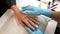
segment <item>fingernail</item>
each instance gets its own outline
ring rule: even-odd
[[[38,21],[38,26],[40,24]]]
[[[38,27],[38,25],[34,25],[36,26],[37,29]]]
[[[38,21],[37,23],[38,27],[40,23]]]

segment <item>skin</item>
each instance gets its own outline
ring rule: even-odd
[[[56,5],[53,6],[48,9],[52,10],[51,15],[50,17],[58,22],[59,25],[60,22],[60,10],[59,12],[54,10],[56,7],[55,8]],[[28,8],[27,10],[29,10]],[[34,8],[33,7],[33,9],[34,9]],[[31,10],[31,9],[30,8],[30,10]]]
[[[58,23],[57,27],[59,27],[60,29],[60,11],[55,11],[54,9],[58,8],[54,6],[57,6],[59,4],[55,4],[57,5],[54,5],[50,8],[48,8],[52,10],[51,17],[53,19],[57,21]]]
[[[38,21],[36,16],[35,16],[24,14],[20,11],[22,10],[20,10],[15,6],[17,5],[13,5],[12,4],[11,9],[13,9],[17,17],[18,22],[24,27],[26,27],[26,26],[31,28],[32,29],[35,27],[37,27],[36,22]],[[52,11],[54,12],[52,12],[50,17],[58,22],[60,22],[60,15],[59,17],[60,13],[60,12]],[[50,9],[53,10],[55,9]],[[31,20],[31,18],[32,18],[32,19]]]
[[[27,27],[30,27],[32,30],[34,27],[37,27],[37,25],[35,23],[37,22],[37,17],[36,16],[28,15],[27,14],[23,14],[20,9],[20,10],[16,7],[16,5],[13,5],[11,6],[11,9],[13,9],[13,10],[17,17],[18,22],[21,24],[23,27],[26,27],[27,26]],[[31,19],[31,18],[33,18]],[[32,20],[33,19],[33,20]]]
[[[58,26],[56,27],[60,27],[59,24],[60,26],[60,12],[58,12],[54,11],[53,13],[52,11],[51,18],[57,21],[58,22]]]

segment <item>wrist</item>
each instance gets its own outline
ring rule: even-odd
[[[12,5],[11,8],[12,9],[15,11],[21,11],[15,6],[17,5]]]
[[[54,17],[56,13],[55,11],[52,11],[51,16],[51,18],[55,18]]]
[[[12,5],[11,8],[14,12],[17,12],[22,13],[20,9],[18,9],[16,5]]]
[[[16,5],[12,5],[11,8],[13,10],[17,17],[18,15],[18,17],[22,16],[22,11],[19,10]]]

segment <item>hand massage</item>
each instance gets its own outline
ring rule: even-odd
[[[18,23],[21,24],[22,26],[29,34],[44,34],[43,30],[41,30],[43,28],[44,29],[44,31],[46,30],[44,28],[46,28],[46,26],[45,26],[41,28],[39,26],[40,25],[40,21],[42,23],[46,21],[46,23],[48,23],[48,20],[47,20],[48,18],[44,20],[41,19],[39,20],[38,20],[39,18],[43,18],[40,15],[43,15],[46,16],[58,22],[58,23],[60,23],[60,12],[54,10],[55,8],[52,8],[52,7],[55,7],[55,5],[48,9],[43,9],[43,8],[40,8],[33,5],[27,5],[27,6],[23,6],[23,7],[21,7],[21,9],[18,8],[16,5],[16,0],[0,0],[0,14],[2,16],[2,14],[4,14],[4,12],[6,12],[7,9],[12,9],[17,18]],[[38,19],[38,16],[40,16]],[[57,26],[57,27],[60,27],[60,26]],[[3,34],[3,32],[1,34]],[[23,9],[21,10],[21,9]],[[13,22],[12,22],[13,23]],[[59,24],[58,24],[59,25]],[[7,27],[8,28],[8,27]],[[7,31],[8,32],[8,31]],[[9,33],[8,33],[9,34]],[[13,33],[12,34],[13,34]]]

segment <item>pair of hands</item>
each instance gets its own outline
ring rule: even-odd
[[[23,7],[23,9],[22,7],[23,11],[29,12],[26,14],[29,14],[38,15],[36,14],[40,12],[36,11],[41,9],[37,8],[35,10],[35,6],[34,8],[32,7],[26,6],[28,7]],[[36,28],[33,32],[30,28],[26,27],[25,28],[29,33],[30,34],[43,34],[43,32],[38,28]],[[53,10],[52,8],[51,10]],[[31,10],[31,11],[30,12],[30,10]]]
[[[21,17],[18,18],[17,16],[19,22],[29,33],[30,34],[43,34],[43,32],[39,29],[37,25],[38,23],[37,22],[39,21],[35,20],[38,18],[35,16],[29,15],[22,13],[22,17],[20,14]],[[21,19],[22,19],[22,20],[21,21]],[[33,29],[33,27],[34,27],[34,28]]]
[[[31,15],[24,14],[22,13],[23,15],[26,16],[26,19],[28,22],[31,23],[34,28],[31,28],[25,24],[24,24],[24,22],[22,22],[19,20],[20,22],[19,22],[20,24],[23,25],[24,28],[25,28],[25,30],[27,30],[29,32],[29,34],[43,34],[43,32],[40,30],[40,28],[38,28],[37,24],[38,24],[37,22],[38,22],[36,19],[38,18],[34,16]],[[32,18],[32,20],[31,21],[30,22],[27,20],[27,17],[28,19]],[[30,25],[27,23],[28,25]],[[23,19],[23,20],[25,20]],[[31,21],[33,21],[31,22]],[[26,22],[25,22],[26,23]]]
[[[23,14],[23,18],[22,18],[23,20],[21,21],[21,19],[20,18],[18,18],[19,19],[18,21],[19,21],[20,24],[25,28],[25,30],[27,30],[29,34],[43,34],[43,32],[38,28],[37,23],[38,21],[36,20],[37,17],[31,15],[24,14],[22,13]],[[32,24],[32,26],[30,27],[30,24]],[[31,28],[33,26],[34,28]],[[30,18],[32,18],[31,20]],[[26,24],[26,23],[28,23]],[[29,24],[27,25],[27,24]],[[25,22],[25,23],[24,23]],[[28,25],[29,25],[29,26]]]
[[[36,14],[40,12],[37,10],[41,10],[39,8],[35,8],[34,6],[31,7],[29,6],[25,7],[23,7],[23,11],[29,12],[27,13],[30,14],[36,15]],[[54,9],[57,7],[53,8],[54,6],[50,8],[49,9],[53,11],[54,12],[52,12],[50,17],[57,21],[58,22],[60,22],[60,12],[56,12]],[[37,30],[33,31],[29,28],[24,28],[31,34],[43,34],[37,27]],[[30,12],[30,10],[31,10],[31,11]]]
[[[25,14],[20,11],[14,4],[11,8],[12,9],[13,9],[17,17],[17,19],[19,23],[20,24],[28,31],[29,31],[30,34],[40,34],[41,33],[42,34],[42,32],[37,28],[38,26],[37,27],[38,22],[37,24],[38,21],[36,16]],[[28,30],[31,29],[35,31]],[[36,30],[33,29],[36,28]],[[29,28],[28,29],[28,27],[29,27]],[[34,32],[35,33],[33,33],[33,32]]]
[[[37,27],[37,23],[38,21],[36,16],[29,15],[21,13],[21,16],[18,18],[19,23],[22,24],[23,27],[26,27],[27,26],[27,27],[31,27],[29,29],[32,28],[32,29],[34,28]],[[39,12],[40,9],[39,8],[36,8],[33,6],[34,7],[26,6],[26,7],[23,7],[23,11],[26,11],[26,10],[36,11],[31,13],[35,13],[36,14],[36,12]],[[54,19],[58,21],[60,20],[60,16],[58,16],[60,14],[60,12],[54,12],[51,14],[51,16]],[[56,18],[59,17],[59,19]],[[31,33],[33,33],[33,31]],[[34,32],[36,32],[35,30]],[[55,16],[57,16],[55,17]],[[37,31],[39,31],[37,30]],[[38,11],[37,10],[38,10]],[[28,11],[29,12],[29,11]],[[27,28],[26,28],[27,29]],[[28,30],[27,31],[28,31]],[[29,31],[30,32],[30,31]]]
[[[28,14],[32,14],[34,15],[29,15],[21,13],[21,14],[18,18],[19,23],[23,25],[21,26],[25,26],[24,27],[26,26],[29,27],[33,29],[35,27],[39,27],[37,26],[38,22],[37,24],[38,21],[36,16],[32,16],[35,15],[41,14],[40,13],[39,9],[40,10],[39,8],[35,8],[34,6],[30,7],[31,6],[27,6],[22,8],[23,10],[21,11],[23,11],[27,10],[28,12]],[[55,6],[51,7],[52,8]],[[55,9],[50,9],[53,10]],[[30,10],[32,11],[29,11]],[[37,10],[38,10],[38,11],[37,12]]]

